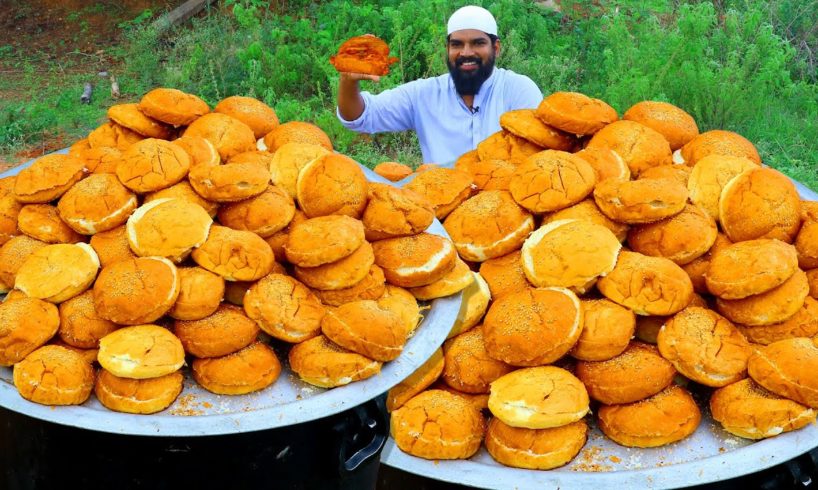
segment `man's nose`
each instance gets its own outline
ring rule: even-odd
[[[466,43],[463,47],[460,55],[464,57],[473,56],[475,52],[473,48],[470,44]]]

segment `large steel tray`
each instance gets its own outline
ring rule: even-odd
[[[606,438],[592,421],[587,442],[580,454],[569,464],[564,467],[549,471],[526,470],[507,467],[495,462],[483,447],[471,459],[456,461],[432,461],[410,456],[396,447],[394,440],[390,437],[381,456],[381,462],[389,466],[434,479],[486,489],[603,488],[677,488],[724,480],[756,472],[777,465],[818,447],[818,425],[812,424],[800,430],[755,442],[733,436],[725,431],[711,418],[707,404],[707,390],[694,393],[703,408],[703,422],[691,437],[667,447],[648,449],[625,448]],[[818,194],[795,181],[802,199],[818,201]]]
[[[149,436],[205,436],[247,432],[286,426],[314,420],[338,413],[361,404],[382,394],[414,372],[442,344],[458,313],[462,296],[458,294],[430,302],[419,327],[398,358],[383,365],[381,373],[365,380],[328,390],[306,384],[292,373],[287,362],[286,345],[273,343],[283,367],[280,378],[271,386],[259,392],[241,396],[225,396],[213,394],[202,389],[187,373],[183,392],[167,410],[153,415],[135,415],[113,412],[104,407],[93,397],[81,406],[53,407],[36,404],[22,398],[12,384],[12,368],[0,367],[0,406],[40,419],[64,425],[105,432]],[[448,236],[440,223],[436,219],[428,232]],[[379,176],[365,168],[369,180],[385,181]],[[14,175],[31,162],[0,176]]]

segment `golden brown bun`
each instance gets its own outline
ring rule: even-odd
[[[596,203],[604,215],[615,221],[631,224],[639,224],[650,223],[674,216],[682,211],[685,207],[688,195],[687,190],[683,185],[677,182],[665,179],[642,179],[634,181],[618,181],[611,178],[598,184],[594,190],[593,196]]]
[[[795,245],[798,255],[799,266],[803,269],[807,269],[818,268],[818,221],[805,221],[801,227],[795,241]]]
[[[597,284],[599,291],[609,299],[632,310],[639,315],[671,315],[681,310],[689,304],[693,295],[693,288],[689,276],[677,265],[668,259],[657,257],[650,257],[635,252],[621,251],[615,267],[607,276],[600,278]]]
[[[255,281],[270,273],[275,263],[272,251],[267,243],[260,237],[254,233],[246,231],[234,230],[222,226],[212,225],[206,242],[192,252],[191,256],[198,265],[221,276],[228,281]]]
[[[18,271],[27,258],[37,250],[47,246],[46,243],[32,238],[26,235],[20,235],[12,238],[0,247],[0,283],[8,289],[13,288]]]
[[[173,143],[182,148],[187,153],[190,158],[190,169],[200,165],[216,166],[221,164],[221,157],[213,144],[208,140],[200,136],[186,135],[172,141]]]
[[[18,227],[21,232],[43,242],[50,243],[74,243],[83,241],[83,237],[70,228],[59,216],[56,206],[45,204],[30,204],[22,207],[18,216]]]
[[[555,150],[545,150],[529,157],[515,170],[509,185],[509,189],[516,202],[533,213],[539,213],[556,211],[578,203],[591,193],[596,182],[596,175],[593,167],[583,159],[572,154]]]
[[[657,344],[657,337],[660,330],[663,325],[673,317],[671,316],[648,316],[636,315],[636,324],[635,337],[639,340],[652,344]],[[709,308],[710,306],[704,298],[698,294],[694,293],[693,298],[687,307],[696,306],[704,308]]]
[[[99,345],[99,340],[120,327],[114,323],[99,316],[95,309],[92,290],[88,290],[83,293],[68,300],[59,305],[59,311],[60,323],[58,333],[59,337],[68,345],[84,349],[96,349]]]
[[[338,215],[329,215],[308,219],[291,227],[284,249],[289,262],[302,267],[314,267],[335,262],[349,256],[359,249],[365,240],[363,222],[348,216]]]
[[[768,168],[757,168],[743,172],[728,182],[722,190],[719,203],[719,220],[724,231],[733,242],[760,238],[775,238],[792,244],[800,225],[800,198],[792,181],[778,171]]]
[[[485,420],[477,408],[461,397],[441,390],[428,390],[417,395],[391,414],[391,434],[398,448],[411,455],[427,459],[467,459],[479,450],[486,428]]]
[[[682,266],[683,269],[688,275],[692,281],[695,292],[701,294],[711,294],[706,283],[705,275],[708,269],[713,256],[720,250],[733,244],[723,233],[719,232],[713,245],[705,254]]]
[[[315,217],[333,214],[350,216],[354,218],[360,218],[367,204],[367,183],[366,178],[358,163],[350,158],[340,154],[330,154],[318,158],[304,166],[298,176],[296,197],[300,209],[309,217]]]
[[[516,370],[499,378],[491,383],[488,407],[494,416],[511,426],[533,429],[542,429],[562,426],[582,419],[589,410],[589,400],[587,391],[581,382],[567,370],[554,366],[542,366]]]
[[[269,167],[272,183],[282,188],[295,200],[297,193],[297,182],[300,171],[309,163],[319,157],[330,154],[331,151],[322,146],[315,144],[293,142],[291,143],[285,143],[276,150]]]
[[[328,136],[322,129],[315,125],[306,122],[296,121],[291,121],[280,125],[264,136],[263,141],[268,151],[274,153],[278,151],[282,146],[288,143],[303,143],[321,146],[330,151],[333,151],[333,146]]]
[[[500,126],[507,131],[531,142],[543,148],[565,151],[569,151],[573,149],[576,139],[571,135],[548,125],[538,118],[534,109],[521,109],[504,112],[500,117]]]
[[[443,380],[454,389],[467,393],[489,393],[490,384],[500,377],[514,370],[514,367],[490,357],[487,352],[484,341],[482,327],[478,326],[464,333],[446,341],[443,346],[445,361],[443,372]]]
[[[600,182],[609,178],[620,180],[630,180],[631,174],[629,167],[616,151],[603,147],[586,147],[586,148],[574,154],[589,163],[594,170],[596,175],[596,181]]]
[[[289,351],[289,364],[294,373],[298,375],[302,381],[318,387],[327,388],[345,385],[355,381],[368,378],[380,372],[381,363],[343,348],[333,343],[322,334],[313,338],[297,344]]]
[[[598,409],[599,426],[604,434],[618,444],[630,447],[658,447],[682,440],[695,432],[701,420],[701,413],[692,396],[684,389],[674,384],[659,393],[647,399],[624,405],[603,406]]]
[[[755,382],[772,392],[813,408],[818,408],[818,379],[815,375],[818,369],[818,346],[808,338],[794,338],[777,341],[761,349],[756,350],[748,362],[748,373]]]
[[[633,251],[652,256],[665,257],[680,265],[684,265],[703,255],[711,248],[717,237],[718,229],[715,220],[699,207],[688,203],[679,214],[657,222],[636,226],[630,229],[627,240],[629,246]]]
[[[713,294],[723,299],[734,300],[766,292],[782,284],[794,274],[798,268],[797,250],[791,245],[774,239],[758,239],[739,242],[722,248],[712,255],[705,277],[707,288]]]
[[[18,222],[19,214],[24,204],[17,201],[12,193],[0,195],[0,247],[11,239],[11,238],[20,234],[18,227]]]
[[[296,208],[293,218],[287,226],[283,229],[264,239],[272,249],[276,261],[284,263],[288,262],[285,251],[285,246],[289,238],[290,231],[297,225],[309,219],[303,212]]]
[[[98,147],[96,148],[89,148],[76,155],[83,163],[86,172],[95,173],[115,173],[118,164],[122,157],[122,151],[113,147]]]
[[[68,154],[72,156],[77,156],[82,153],[82,152],[91,148],[88,138],[85,138],[78,140],[70,146]]]
[[[180,279],[180,290],[179,295],[168,315],[177,320],[198,320],[213,314],[219,306],[225,294],[225,282],[223,278],[213,273],[199,267],[179,267],[177,271]]]
[[[131,250],[127,238],[127,231],[125,226],[121,225],[111,230],[94,234],[90,240],[90,244],[97,254],[99,258],[101,266],[105,267],[115,262],[123,260],[136,258],[136,256]]]
[[[386,409],[391,412],[401,407],[409,400],[433,384],[441,376],[444,366],[444,360],[442,348],[438,348],[429,359],[408,377],[400,383],[388,391],[386,402]]]
[[[717,307],[720,313],[732,321],[749,326],[761,326],[779,323],[788,319],[797,313],[803,306],[809,291],[809,284],[805,273],[798,268],[792,276],[779,286],[763,293],[736,300],[717,299]]]
[[[761,158],[752,143],[737,133],[721,130],[711,130],[697,136],[680,149],[680,162],[692,167],[700,160],[709,155],[721,155],[741,157],[747,158],[761,165]]]
[[[22,397],[30,401],[47,405],[79,405],[85,402],[89,397],[94,384],[94,370],[79,353],[66,348],[54,345],[48,345],[36,350],[14,366],[13,378],[14,384]]]
[[[658,347],[663,357],[673,364],[678,371],[688,378],[704,385],[714,387],[722,387],[746,377],[746,365],[751,353],[750,345],[738,329],[728,320],[709,309],[698,307],[688,307],[677,314],[662,327],[657,336]]]
[[[748,341],[756,344],[767,345],[780,340],[799,337],[805,337],[809,338],[818,335],[818,301],[809,296],[805,299],[804,306],[797,313],[783,322],[765,326],[748,326],[736,325]]]
[[[583,322],[579,299],[573,292],[562,288],[532,288],[514,293],[509,293],[498,298],[491,305],[484,319],[483,332],[487,351],[491,357],[515,366],[535,366],[552,363],[564,355],[573,347],[580,335]],[[536,343],[531,339],[539,339]]]
[[[629,346],[619,355],[608,360],[596,362],[578,361],[576,367],[576,376],[584,383],[590,397],[605,404],[621,404],[634,402],[655,395],[670,385],[676,372],[672,364],[661,356],[659,350],[654,346],[638,342],[631,342]]]
[[[293,275],[309,287],[321,290],[336,290],[349,288],[363,280],[369,273],[370,269],[374,264],[375,257],[371,245],[365,241],[358,249],[348,256],[334,262],[314,267],[305,267],[295,266]]]
[[[374,243],[375,263],[383,269],[387,281],[392,284],[403,287],[416,287],[430,284],[440,279],[453,269],[455,264],[456,253],[453,244],[447,239],[440,236],[426,233],[421,233],[416,235],[382,240]]]
[[[137,207],[137,200],[136,195],[120,183],[116,176],[111,174],[94,174],[76,184],[63,195],[59,202],[57,207],[60,217],[73,229],[79,233],[89,235],[110,230],[124,224]]]
[[[169,407],[182,391],[184,376],[178,371],[157,378],[141,379],[134,379],[118,377],[102,368],[97,377],[94,387],[94,392],[97,398],[106,408],[119,412],[139,414],[149,414],[161,411]]]
[[[592,197],[590,197],[574,205],[555,212],[544,215],[543,220],[543,225],[559,220],[574,219],[586,220],[606,227],[615,235],[620,242],[624,241],[627,236],[629,225],[612,220],[602,213]]]
[[[547,124],[569,133],[580,135],[594,134],[605,126],[617,120],[618,116],[615,110],[602,100],[591,98],[581,93],[569,92],[556,92],[545,97],[536,110],[537,117]]]
[[[251,163],[231,163],[212,167],[203,165],[193,168],[189,176],[189,180],[196,193],[208,200],[218,202],[233,202],[251,198],[263,193],[269,187],[269,171],[261,166]]]
[[[123,151],[135,143],[144,139],[143,136],[129,129],[112,122],[106,122],[89,133],[87,138],[89,147],[93,148],[106,147],[113,147]]]
[[[137,103],[128,103],[126,104],[116,104],[110,107],[107,112],[108,117],[114,122],[137,133],[148,138],[156,138],[166,140],[171,139],[173,132],[171,128],[159,121],[152,119],[139,110]]]
[[[577,359],[587,361],[604,361],[619,355],[627,348],[635,330],[636,319],[633,312],[606,299],[587,300],[583,299],[581,305],[583,316],[583,327],[579,339],[570,352],[571,356]]]
[[[570,462],[580,451],[586,442],[588,429],[586,422],[581,420],[564,426],[547,429],[530,429],[513,427],[504,423],[499,418],[493,418],[489,423],[485,438],[486,447],[492,458],[504,465],[519,468],[542,470],[548,470],[562,466]]]
[[[485,393],[481,394],[472,394],[466,393],[456,390],[445,383],[441,380],[439,380],[431,385],[430,389],[435,390],[440,390],[445,391],[460,397],[467,401],[479,411],[488,410],[488,404],[489,394]]]
[[[329,340],[342,347],[375,360],[384,362],[393,360],[399,356],[407,339],[408,331],[398,315],[371,300],[364,300],[348,303],[327,311],[321,322],[321,331]]]
[[[185,259],[193,249],[200,246],[207,240],[210,228],[213,222],[205,210],[196,204],[185,200],[172,198],[155,200],[138,208],[129,218],[126,225],[127,238],[132,251],[139,257],[165,257],[177,263]]]
[[[670,165],[662,165],[648,168],[639,174],[639,179],[663,179],[674,180],[687,187],[692,170],[691,168],[684,165],[676,164]]]
[[[220,357],[192,360],[192,373],[195,380],[203,387],[210,392],[222,395],[242,395],[261,390],[273,384],[279,377],[281,370],[281,365],[272,348],[265,344],[256,342],[236,352]]]
[[[523,291],[531,287],[525,274],[522,263],[522,252],[518,250],[503,256],[488,260],[480,264],[479,272],[488,284],[491,296],[496,299],[505,294],[516,292]]]
[[[14,198],[21,203],[47,203],[58,198],[83,177],[83,162],[77,158],[61,154],[50,154],[39,158],[31,165],[21,170],[15,179],[14,188]]]
[[[237,306],[243,306],[245,297],[247,290],[256,282],[231,281],[225,281],[224,286],[225,286],[223,299],[224,301]],[[275,273],[284,273],[283,266],[280,271],[275,271]]]
[[[256,140],[262,137],[274,129],[279,125],[279,120],[273,108],[258,100],[250,97],[236,96],[231,96],[220,101],[214,108],[214,112],[225,114],[234,118],[246,124],[253,132]]]
[[[255,321],[267,333],[281,340],[293,343],[302,342],[319,334],[321,321],[326,312],[319,300],[312,294],[308,288],[296,280],[286,275],[274,273],[266,276],[249,288],[244,298],[244,309],[248,316]]]
[[[595,133],[587,146],[593,148],[607,148],[616,152],[625,162],[628,166],[632,175],[637,176],[643,171],[655,166],[672,164],[672,153],[669,143],[661,134],[646,126],[633,121],[623,120],[611,123]]]
[[[184,132],[184,136],[197,136],[205,138],[213,144],[223,161],[227,161],[236,154],[256,150],[256,139],[251,128],[236,118],[220,113],[210,113],[202,116],[191,123]]]
[[[606,227],[584,220],[561,220],[551,222],[541,227],[527,238],[523,244],[521,257],[524,271],[529,282],[537,287],[567,287],[580,294],[585,292],[592,287],[597,278],[611,272],[616,264],[621,245],[615,235]]]
[[[509,190],[510,181],[513,174],[516,169],[517,165],[511,162],[496,159],[484,161],[477,159],[475,153],[475,159],[459,159],[455,164],[455,169],[469,174],[472,178],[474,185],[478,191],[489,190]]]
[[[818,299],[818,269],[813,269],[806,272],[810,289],[809,295],[814,299]],[[2,257],[2,249],[0,249],[0,257]],[[2,278],[2,272],[0,272],[0,278]]]
[[[801,215],[802,221],[818,221],[818,201],[813,201],[801,200]],[[1,182],[4,179],[0,179]]]
[[[81,355],[82,357],[88,364],[93,366],[97,361],[98,348],[90,349],[85,349],[72,346],[64,342],[60,339],[58,337],[54,337],[47,345],[54,345],[66,348],[75,352]]]
[[[34,298],[25,297],[0,303],[0,366],[10,366],[21,361],[34,350],[46,344],[57,332],[60,322],[59,314],[56,305]]]
[[[649,101],[642,101],[630,107],[623,115],[623,119],[633,121],[644,125],[660,133],[669,142],[671,150],[677,150],[697,136],[700,133],[695,121],[688,113],[676,106],[665,102]]]
[[[435,217],[432,207],[426,199],[411,190],[399,188],[383,184],[371,183],[368,185],[369,199],[361,219],[364,225],[366,238],[371,241],[417,234],[427,229],[432,223]]]
[[[16,299],[25,298],[29,298],[26,294],[17,289],[12,289],[8,291],[3,299],[3,302],[8,302]]]
[[[488,284],[478,272],[470,272],[473,278],[472,282],[462,291],[462,300],[457,317],[446,339],[451,338],[469,330],[482,321],[491,299],[491,293]]]
[[[215,217],[219,208],[219,204],[215,202],[207,200],[199,195],[193,188],[188,180],[184,180],[172,186],[155,192],[150,193],[144,196],[143,204],[147,204],[154,200],[171,198],[185,200],[201,206],[211,217]]]
[[[384,294],[379,298],[376,301],[380,307],[391,311],[399,316],[403,325],[411,337],[421,318],[419,305],[415,297],[408,291],[400,287],[387,284]]]
[[[360,73],[381,76],[388,75],[390,65],[397,62],[399,58],[389,57],[389,48],[386,42],[370,33],[365,35],[352,37],[340,45],[337,54],[330,57],[330,62],[338,72]]]
[[[28,296],[45,300],[54,303],[60,303],[85,291],[94,281],[100,266],[99,259],[91,246],[82,242],[77,244],[53,244],[39,249],[29,256],[18,270],[16,276],[14,286]]]
[[[427,201],[434,211],[437,218],[442,220],[450,213],[473,194],[475,190],[471,176],[467,173],[457,170],[445,168],[434,168],[418,174],[402,188],[415,192]]]
[[[385,281],[383,270],[378,266],[373,264],[370,268],[366,276],[360,281],[347,288],[335,290],[325,290],[313,289],[312,291],[321,302],[327,305],[333,306],[337,306],[354,301],[367,300],[375,300],[381,297],[385,291]]]
[[[468,287],[474,280],[474,276],[468,265],[458,257],[452,270],[440,279],[428,285],[413,288],[409,288],[409,292],[419,300],[426,301],[447,296],[458,293]]]
[[[145,94],[140,101],[138,107],[145,114],[160,121],[177,126],[189,125],[198,118],[206,114],[210,111],[208,104],[198,97],[172,88],[156,88]]]
[[[259,331],[259,327],[254,321],[247,317],[241,307],[225,304],[220,306],[213,314],[201,319],[186,321],[178,320],[174,322],[173,332],[180,340],[186,352],[200,358],[207,358],[224,356],[237,351],[249,345],[255,341]]]
[[[757,384],[751,379],[745,379],[714,391],[710,399],[710,407],[713,418],[720,423],[727,432],[744,438],[760,439],[799,429],[816,420],[816,414],[814,410],[788,399],[775,395]]]
[[[274,157],[274,155],[266,151],[255,150],[239,153],[231,157],[226,163],[230,164],[237,163],[249,163],[257,165],[269,170],[272,164]]]
[[[527,158],[532,155],[543,150],[543,148],[536,144],[507,131],[501,130],[491,135],[477,145],[478,156],[480,160],[486,161],[493,160],[502,160],[510,162],[514,164],[520,164]],[[418,168],[417,173],[421,172],[421,167]]]
[[[515,202],[511,194],[507,191],[494,190],[481,192],[467,200],[449,214],[444,223],[444,227],[450,236],[460,256],[465,260],[479,262],[504,255],[520,248],[535,226],[533,216]],[[487,220],[493,224],[488,225]]]
[[[184,364],[184,350],[180,340],[167,329],[153,324],[123,327],[107,335],[100,340],[99,347],[98,360],[101,366],[116,376],[137,379],[153,378],[163,376],[179,370]]]
[[[413,173],[412,169],[407,165],[396,162],[382,162],[373,167],[374,172],[392,182],[397,182],[407,177]]]
[[[121,160],[116,169],[116,175],[125,186],[137,193],[146,193],[169,187],[179,182],[187,175],[190,168],[190,157],[182,148],[170,142],[158,139],[148,138],[132,145],[124,152]]]
[[[99,274],[93,289],[95,306],[98,316],[122,325],[136,325],[155,321],[169,311],[179,295],[180,283],[175,265],[167,259],[146,257],[119,261],[104,267]]]
[[[701,158],[692,169],[687,185],[691,201],[703,209],[718,222],[719,218],[719,201],[724,188],[730,180],[744,172],[758,167],[757,163],[748,158],[714,154]]]

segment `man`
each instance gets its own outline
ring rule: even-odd
[[[420,143],[424,162],[451,163],[493,133],[500,130],[499,116],[506,111],[524,108],[535,108],[543,99],[542,93],[533,81],[527,77],[508,70],[495,68],[495,60],[501,50],[496,21],[490,12],[478,6],[466,6],[456,11],[448,20],[447,55],[448,74],[410,82],[376,95],[360,91],[359,80],[379,81],[378,76],[350,73],[340,73],[337,114],[344,127],[359,132],[368,133],[416,130]]]

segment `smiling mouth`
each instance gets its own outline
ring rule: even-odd
[[[458,63],[459,68],[460,68],[464,70],[472,70],[476,69],[480,66],[480,62],[469,60],[471,61],[462,61]]]

